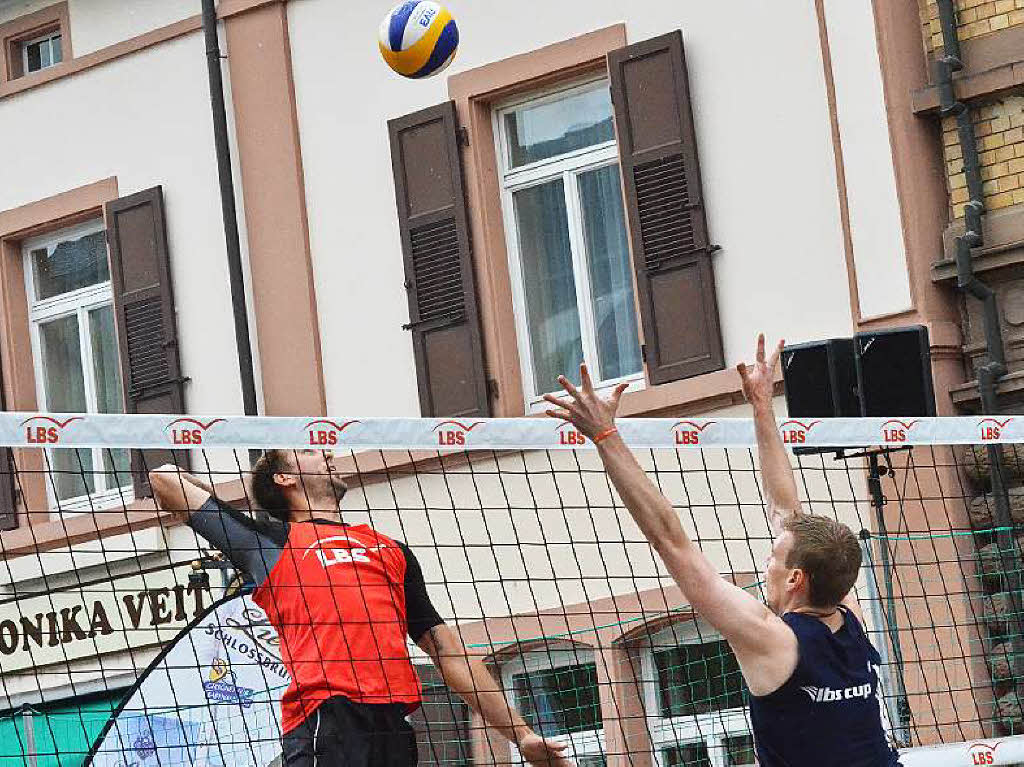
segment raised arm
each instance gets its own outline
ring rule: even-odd
[[[770,357],[766,361],[764,334],[758,334],[755,362],[751,367],[741,362],[737,367],[745,397],[752,406],[760,466],[765,489],[770,524],[774,534],[779,535],[787,518],[803,513],[794,471],[779,431],[773,407],[774,376],[785,341],[780,340]],[[843,601],[863,623],[864,616],[853,591]]]
[[[770,522],[774,534],[780,533],[785,519],[792,515],[802,513],[795,476],[778,428],[773,407],[774,385],[774,375],[784,343],[781,339],[770,357],[766,362],[764,334],[758,334],[756,361],[751,367],[741,362],[737,367],[745,397],[752,406],[760,467],[764,484]]]
[[[493,728],[516,745],[524,759],[534,765],[549,767],[568,767],[572,764],[564,755],[567,746],[555,740],[544,738],[533,731],[509,703],[492,675],[480,660],[470,657],[463,642],[447,625],[442,624],[434,627],[420,637],[416,642],[431,658],[449,688],[458,695]]]
[[[579,390],[563,376],[558,379],[571,397],[565,399],[546,394],[545,399],[558,408],[547,413],[572,423],[596,445],[608,475],[634,520],[660,556],[690,605],[728,641],[735,652],[749,686],[755,694],[778,687],[777,663],[763,663],[767,659],[792,658],[795,665],[795,637],[785,624],[754,596],[725,579],[684,530],[676,511],[643,470],[616,430],[614,418],[625,385],[620,385],[607,401],[596,396],[586,365],[581,365],[581,383]]]
[[[250,516],[214,499],[212,486],[172,464],[165,464],[149,473],[150,483],[160,507],[188,525],[230,560],[235,567],[247,573],[259,584],[265,580],[279,557],[288,535],[288,526],[275,520],[259,523]]]
[[[160,508],[170,512],[181,521],[187,521],[191,513],[200,509],[213,493],[213,488],[202,480],[182,470],[174,464],[165,464],[149,472],[150,483]]]

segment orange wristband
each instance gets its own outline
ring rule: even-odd
[[[596,435],[592,440],[594,444],[598,444],[603,440],[618,432],[617,428],[614,426]]]

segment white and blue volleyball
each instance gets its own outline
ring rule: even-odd
[[[423,78],[436,74],[446,68],[455,56],[459,40],[458,28],[451,14],[444,6],[430,0],[409,0],[394,7],[383,20],[379,32],[379,45],[382,56],[390,67],[399,74],[411,78]]]

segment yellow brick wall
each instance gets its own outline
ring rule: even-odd
[[[971,110],[981,165],[984,201],[989,211],[1024,202],[1024,97],[1012,97]],[[943,121],[944,156],[954,218],[961,218],[968,196],[955,118],[948,118]]]
[[[961,40],[977,37],[1011,26],[1024,23],[1024,0],[955,0],[955,5],[958,11],[958,32]],[[937,4],[934,0],[919,0],[926,49],[934,50],[942,48],[942,41]]]

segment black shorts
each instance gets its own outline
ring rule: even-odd
[[[367,704],[355,703],[343,697],[333,697],[324,702],[300,725],[283,736],[283,767],[414,767],[417,763],[417,748],[414,730],[405,718],[407,710],[405,704]]]

